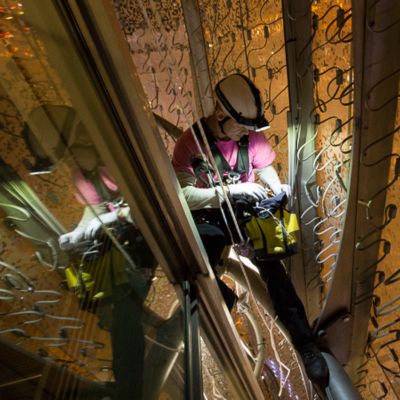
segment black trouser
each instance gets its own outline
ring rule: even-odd
[[[150,285],[148,284],[140,288],[141,294],[126,288],[117,287],[113,295],[113,306],[111,333],[113,357],[113,370],[116,383],[116,390],[115,399],[122,400],[127,400],[142,399],[145,343],[142,321],[143,317],[143,303]]]
[[[107,326],[110,331],[113,357],[113,369],[116,385],[115,400],[141,400],[143,396],[143,384],[145,345],[143,325],[144,303],[151,285],[152,274],[157,263],[150,249],[141,234],[132,228],[130,236],[122,237],[125,243],[124,247],[132,262],[128,262],[116,247],[112,246],[110,250],[112,256],[109,267],[109,278],[112,283],[112,293],[102,301],[98,310],[100,323]],[[118,274],[116,263],[120,269]],[[123,272],[121,279],[121,268]],[[119,282],[116,275],[119,275]]]
[[[303,304],[297,295],[294,287],[282,264],[278,261],[264,262],[259,262],[256,260],[252,260],[259,269],[261,277],[266,283],[275,311],[279,318],[290,334],[294,345],[298,347],[313,340],[312,332],[308,322]],[[211,267],[214,269],[219,261],[225,246],[231,244],[227,234],[219,226],[209,223],[199,223],[197,227],[207,253]],[[225,285],[223,281],[219,277],[217,281],[221,291],[222,295],[229,309],[230,303],[233,307],[233,294],[231,289]]]
[[[260,272],[261,277],[266,283],[275,311],[281,321],[291,335],[293,344],[298,347],[313,340],[313,335],[310,327],[308,321],[303,304],[297,294],[288,274],[280,261],[260,262],[253,260]]]
[[[196,225],[208,256],[209,262],[214,271],[220,259],[225,246],[229,244],[229,241],[223,231],[218,227],[214,225],[206,223],[201,223]],[[237,297],[233,290],[228,287],[217,275],[216,277],[217,283],[226,304],[230,311],[233,307]]]

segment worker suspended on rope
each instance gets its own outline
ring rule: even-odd
[[[128,205],[123,202],[114,178],[102,163],[94,147],[90,144],[79,145],[75,144],[70,149],[79,168],[74,167],[72,179],[77,190],[76,194],[77,200],[85,206],[81,219],[74,230],[59,237],[60,248],[78,255],[78,262],[65,269],[68,285],[79,296],[82,307],[97,312],[102,328],[110,330],[113,356],[113,370],[116,383],[115,398],[122,399],[141,399],[143,395],[143,383],[145,344],[142,320],[144,313],[144,302],[149,290],[156,265],[156,261],[142,234],[134,223]],[[114,240],[105,232],[110,232]]]
[[[226,245],[237,243],[243,240],[242,233],[233,212],[220,212],[229,210],[230,199],[247,198],[256,203],[261,202],[266,198],[266,188],[255,182],[256,177],[276,195],[283,193],[290,197],[291,191],[288,185],[282,184],[276,171],[272,165],[276,153],[262,132],[270,126],[265,118],[262,100],[259,91],[250,79],[240,74],[233,74],[219,81],[215,88],[216,106],[213,114],[198,121],[177,140],[173,156],[173,165],[207,253],[211,267],[215,268]],[[277,315],[291,335],[293,344],[302,357],[309,379],[320,385],[326,386],[328,379],[328,370],[325,360],[317,347],[302,304],[279,258],[263,257],[256,253],[252,260],[259,269],[261,277],[266,283]],[[235,293],[220,279],[216,279],[228,308],[232,309],[237,298]]]

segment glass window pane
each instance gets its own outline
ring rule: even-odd
[[[98,133],[87,125],[78,105],[74,103],[60,73],[52,66],[41,26],[27,24],[25,2],[0,2],[3,17],[0,23],[4,40],[0,58],[1,79],[0,84],[0,236],[0,336],[2,373],[0,397],[10,399],[30,398],[47,399],[49,393],[56,398],[93,399],[106,398],[183,398],[183,330],[180,304],[175,292],[135,222],[135,218],[108,166],[101,157],[98,144],[94,139]],[[90,101],[82,92],[82,101]]]

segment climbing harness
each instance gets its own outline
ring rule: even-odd
[[[243,136],[237,143],[239,147],[238,152],[236,165],[233,169],[226,160],[217,146],[217,140],[202,118],[200,122],[204,131],[217,167],[219,173],[225,184],[234,184],[239,183],[241,179],[249,174],[248,136]],[[203,184],[210,185],[204,178],[205,173],[212,177],[212,181],[214,185],[218,185],[219,183],[214,177],[214,172],[212,167],[209,162],[200,157],[195,157],[191,160],[193,169],[197,178],[201,180]],[[195,122],[193,129],[196,136],[200,143],[203,142],[199,126]]]

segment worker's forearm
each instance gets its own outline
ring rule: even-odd
[[[274,193],[277,194],[280,192],[281,188],[282,185],[279,177],[275,169],[275,168],[271,165],[257,171],[258,176],[264,184],[267,184]]]
[[[83,214],[80,221],[79,222],[77,227],[80,228],[85,228],[89,221],[91,220],[98,215],[104,214],[104,213],[109,211],[107,207],[106,203],[99,203],[101,204],[93,205],[86,205],[84,209]]]
[[[196,178],[188,173],[183,172],[181,173],[177,173],[177,176],[182,188],[183,193],[188,204],[190,209],[195,210],[206,208],[219,208],[224,200],[224,198],[221,187],[209,188],[199,188],[195,186]]]

